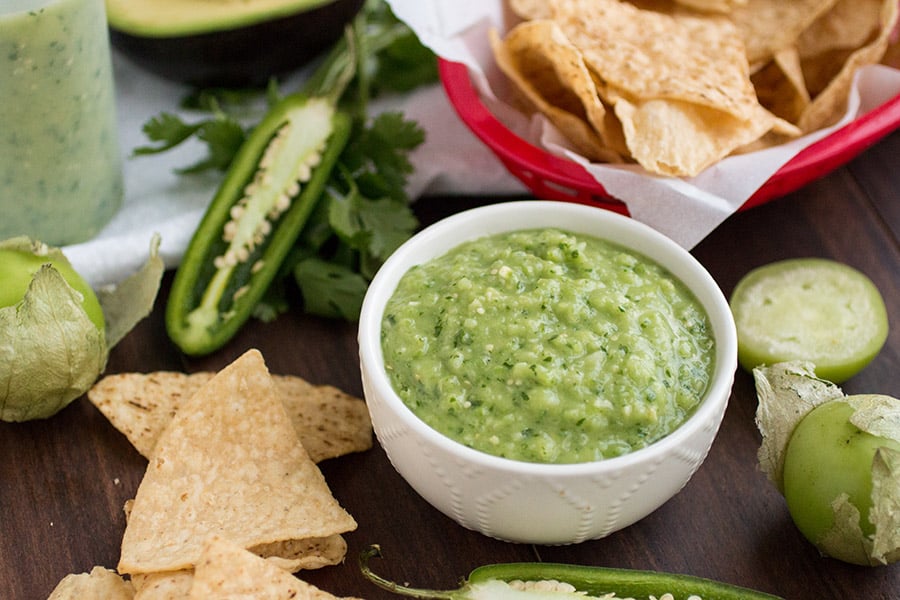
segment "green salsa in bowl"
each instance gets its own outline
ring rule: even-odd
[[[362,380],[376,435],[396,469],[425,499],[464,526],[501,539],[532,543],[563,544],[603,537],[649,514],[681,489],[706,456],[724,413],[737,362],[734,324],[726,300],[708,273],[690,254],[654,230],[620,215],[584,205],[539,201],[507,202],[460,213],[429,227],[398,249],[373,280],[362,309],[359,332]]]
[[[687,287],[652,260],[626,248],[592,236],[547,228],[499,233],[468,241],[406,272],[386,305],[382,326],[382,353],[392,387],[417,416],[440,432],[469,447],[501,457],[532,462],[559,463],[587,462],[621,456],[657,441],[682,424],[696,409],[711,379],[714,361],[714,341],[706,312]]]

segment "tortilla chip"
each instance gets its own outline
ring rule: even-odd
[[[105,376],[88,391],[88,398],[145,458],[149,458],[159,437],[180,407],[213,377],[215,373],[205,372],[189,374],[162,371],[147,374],[127,373]],[[302,443],[312,459],[317,462],[349,453],[368,450],[373,444],[372,428],[366,405],[363,401],[347,394],[332,386],[314,386],[300,377],[285,375],[272,376],[281,393],[281,398]]]
[[[545,19],[550,17],[551,13],[551,8],[546,0],[509,0],[509,7],[514,14],[522,19]]]
[[[725,13],[729,13],[736,6],[746,5],[749,0],[676,0],[676,2],[692,9],[706,12]]]
[[[737,148],[732,154],[735,155],[761,150],[785,143],[803,134],[796,125],[778,117],[774,117],[774,122],[771,130],[760,138],[746,145]]]
[[[649,172],[670,176],[691,176],[725,156],[767,148],[833,123],[843,114],[856,69],[869,64],[900,65],[900,29],[897,25],[898,2],[889,0],[647,0],[510,0],[510,9],[520,19],[501,42],[495,32],[490,32],[498,64],[530,102],[526,110],[539,110],[571,141],[572,147],[591,160],[596,160],[594,132],[604,148],[626,161],[635,160]]]
[[[342,535],[333,535],[324,538],[294,539],[262,544],[249,548],[249,550],[290,572],[322,568],[341,562],[346,555],[347,545]],[[135,574],[132,578],[138,588],[138,582],[151,577],[156,582],[156,586],[164,591],[159,593],[161,597],[165,597],[165,591],[170,586],[174,587],[178,585],[178,576],[182,571],[171,573],[159,573]],[[127,522],[135,500],[125,501],[123,509]],[[174,578],[174,582],[167,581],[169,577]]]
[[[590,159],[606,162],[620,162],[620,157],[606,147],[601,135],[592,124],[597,122],[603,127],[605,109],[596,93],[591,76],[579,57],[562,57],[560,51],[567,43],[562,33],[551,21],[536,20],[523,23],[515,28],[502,41],[493,30],[490,39],[497,64],[518,89],[572,144],[575,150]]]
[[[350,453],[368,451],[373,446],[373,432],[367,406],[364,401],[329,385],[317,385],[306,391],[299,377],[277,376],[272,378],[281,391],[285,409],[304,447],[315,462],[337,457]]]
[[[882,58],[881,63],[892,68],[900,69],[900,43],[898,43],[900,36],[897,26],[895,26],[895,29],[891,37],[887,50]]]
[[[640,9],[630,4],[616,0],[560,0],[554,4],[554,18],[570,41],[581,50],[585,62],[601,82],[615,89],[632,102],[653,99],[669,99],[692,103],[728,113],[741,120],[750,120],[758,115],[758,101],[749,77],[749,68],[740,37],[734,25],[725,17],[666,14]]]
[[[624,127],[625,135],[632,156],[648,171],[673,176],[694,176],[735,150],[756,140],[772,128],[774,119],[760,106],[761,117],[750,121],[741,121],[731,115],[693,104],[674,100],[656,99],[634,102],[621,98],[615,102],[615,110]]]
[[[878,27],[878,33],[868,44],[857,49],[844,61],[838,74],[830,80],[824,90],[815,97],[800,117],[798,125],[805,132],[810,132],[837,122],[846,109],[849,93],[856,70],[861,66],[878,63],[885,54],[891,34],[898,21],[898,2],[894,0],[879,0],[877,11],[873,16]],[[807,64],[803,64],[806,73]],[[845,3],[851,0],[840,0]],[[811,77],[807,76],[807,82]]]
[[[134,586],[114,571],[100,566],[96,566],[88,573],[72,574],[68,575],[61,580],[51,593],[47,600],[89,600],[93,599],[114,600],[131,600],[135,595]]]
[[[536,62],[549,64],[563,88],[561,95],[567,90],[573,94],[581,106],[575,105],[573,112],[583,112],[587,120],[602,138],[604,134],[606,110],[601,101],[594,81],[584,62],[580,51],[567,39],[562,31],[552,20],[537,20],[520,25],[510,32],[503,43],[514,53],[524,52],[527,59],[529,51],[539,56]]]
[[[347,543],[341,535],[334,535],[323,538],[294,539],[258,545],[248,549],[254,553],[273,562],[280,567],[290,572],[315,569],[336,564],[342,561],[347,552]]]
[[[334,564],[342,559],[346,552],[346,544],[340,536],[333,536],[324,540],[296,540],[275,544],[260,546],[243,552],[257,557],[280,571],[288,574],[303,569],[311,569]],[[132,579],[136,591],[135,600],[181,600],[189,597],[196,575],[196,569],[186,569],[177,571],[133,574]],[[317,564],[311,561],[330,554],[332,558],[328,563],[321,562]],[[270,554],[260,554],[261,550]]]
[[[795,124],[811,101],[810,95],[806,87],[798,51],[794,46],[777,51],[772,61],[768,65],[751,76],[761,104],[768,110],[777,116]]]
[[[213,536],[205,545],[195,570],[189,600],[206,600],[212,598],[219,600],[234,600],[251,598],[259,600],[337,600],[335,596],[301,580],[266,560],[219,536]]]
[[[857,50],[876,38],[881,27],[880,14],[883,0],[861,0],[852,2],[841,0],[827,13],[823,15],[810,26],[797,41],[797,45],[807,86],[812,96],[818,95],[837,77],[850,56]]]
[[[778,51],[795,45],[802,32],[808,28],[816,19],[830,10],[837,0],[750,0],[746,5],[737,7],[729,14],[729,18],[734,22],[744,43],[748,62],[755,67],[767,63]]]
[[[134,600],[183,600],[188,597],[193,579],[193,570],[182,570],[178,571],[141,574],[134,574],[131,578],[136,590]]]
[[[301,444],[278,395],[277,389],[258,350],[250,350],[216,375],[178,411],[158,441],[130,511],[122,543],[118,572],[130,574],[190,569],[198,562],[204,540],[212,533],[223,535],[247,548],[278,542],[330,537],[356,529],[356,522],[334,499],[322,475]]]
[[[802,58],[814,57],[837,49],[854,50],[864,45],[876,35],[879,29],[878,17],[882,4],[881,0],[840,0],[818,18],[798,37],[797,46]]]
[[[838,76],[851,55],[853,54],[853,50],[836,48],[814,57],[808,57],[801,62],[805,82],[811,97],[815,97],[822,93]]]

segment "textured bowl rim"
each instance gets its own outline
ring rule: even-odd
[[[361,309],[358,337],[361,364],[368,377],[370,392],[378,395],[402,419],[403,424],[436,446],[464,460],[486,468],[536,476],[548,475],[576,477],[620,470],[633,464],[657,460],[679,446],[699,428],[710,422],[718,426],[729,400],[737,363],[737,344],[735,327],[727,301],[713,278],[693,256],[669,238],[646,225],[614,212],[580,204],[541,200],[523,200],[488,205],[466,210],[441,220],[424,229],[397,249],[383,265],[371,282]],[[625,455],[599,461],[560,464],[528,462],[499,457],[468,447],[438,432],[416,416],[395,392],[384,369],[381,345],[381,321],[385,305],[403,274],[410,268],[444,252],[464,241],[495,233],[546,226],[566,229],[565,225],[537,220],[552,214],[614,229],[623,237],[632,236],[645,244],[641,249],[627,242],[617,241],[645,255],[648,243],[656,252],[671,253],[678,265],[692,275],[691,281],[685,281],[684,273],[678,274],[671,264],[662,264],[688,286],[701,302],[710,319],[716,340],[716,364],[712,381],[696,411],[679,428],[648,446]],[[588,227],[582,227],[580,232],[602,238],[609,236],[588,231]],[[435,247],[432,251],[422,252],[422,245]]]

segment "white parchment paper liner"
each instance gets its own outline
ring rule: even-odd
[[[625,203],[632,217],[656,228],[686,248],[692,248],[745,202],[776,172],[800,151],[900,93],[900,71],[883,66],[861,68],[857,76],[844,117],[835,125],[774,148],[725,159],[694,178],[653,177],[640,167],[594,164],[558,144],[560,138],[546,122],[541,127],[508,121],[513,130],[535,144],[579,162],[587,169],[609,194]],[[515,18],[505,13],[503,0],[388,0],[395,13],[413,28],[423,42],[445,59],[465,64],[491,110],[505,122],[509,115],[498,102],[504,95],[495,87],[503,84],[492,57],[488,39],[488,30],[506,31]]]

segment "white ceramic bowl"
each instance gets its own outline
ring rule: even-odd
[[[713,278],[691,255],[668,238],[641,223],[606,210],[573,203],[534,200],[502,203],[465,211],[429,226],[398,249],[387,261],[371,283],[362,308],[358,332],[362,381],[376,436],[396,470],[426,501],[465,527],[502,540],[549,545],[569,544],[604,537],[645,517],[680,491],[704,460],[721,423],[733,383],[737,360],[735,325],[726,300]],[[495,457],[467,447],[440,434],[420,420],[395,393],[383,367],[381,323],[385,306],[403,274],[411,267],[442,254],[463,241],[500,232],[541,227],[553,227],[606,239],[637,251],[664,266],[690,288],[708,313],[716,343],[715,370],[704,399],[690,419],[674,432],[644,449],[608,460],[575,464],[536,464]]]

